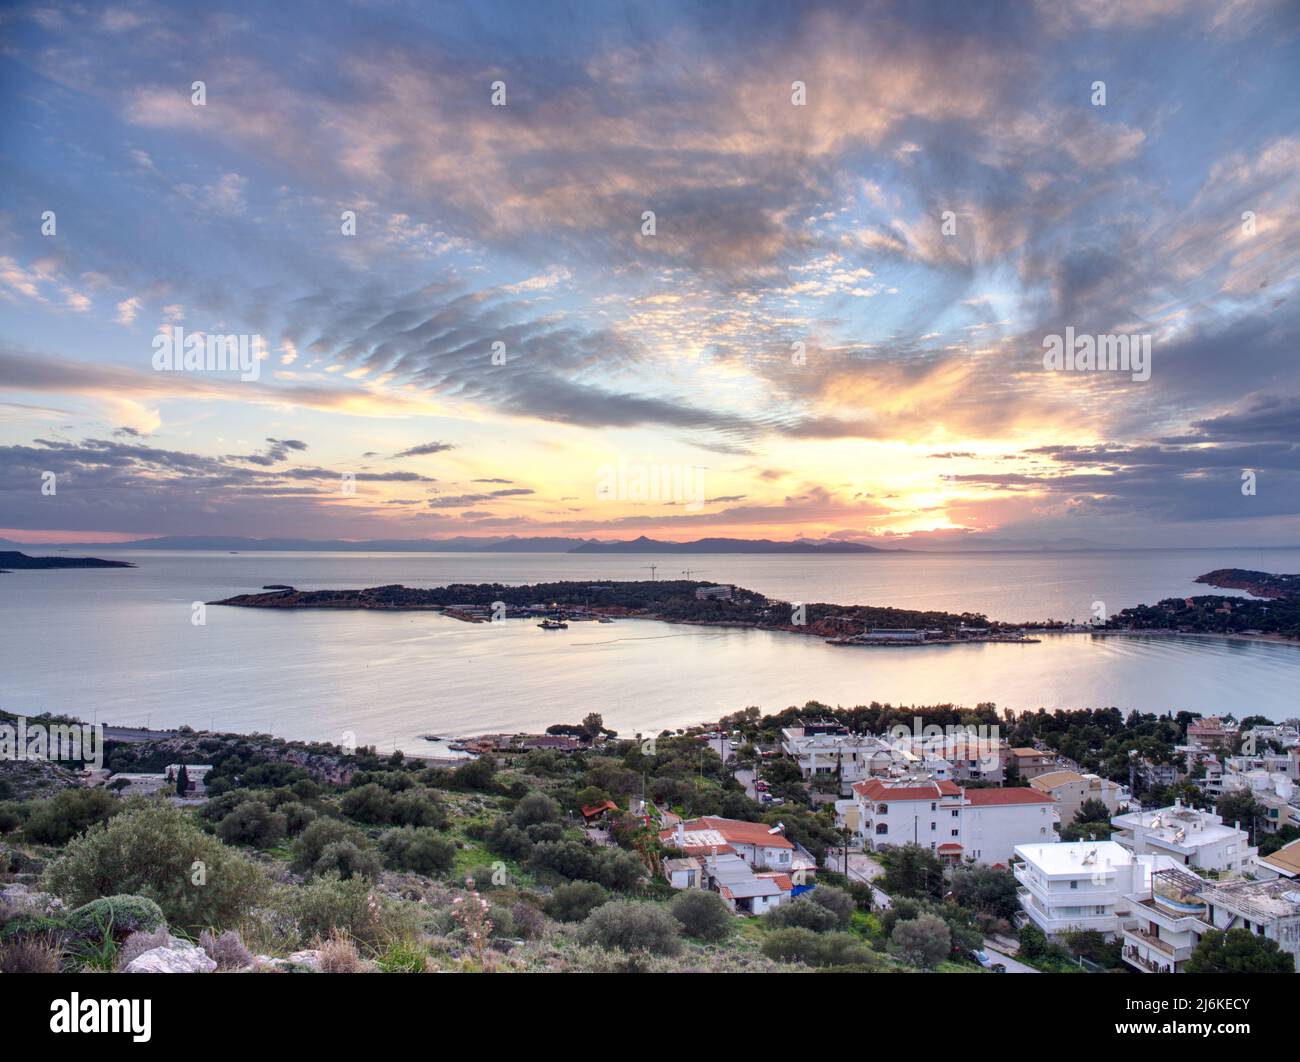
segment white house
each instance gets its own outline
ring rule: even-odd
[[[1250,846],[1247,831],[1224,823],[1221,817],[1213,812],[1189,807],[1178,802],[1172,806],[1152,811],[1141,811],[1114,816],[1111,821],[1115,829],[1111,839],[1137,854],[1157,853],[1170,856],[1183,865],[1204,873],[1210,871],[1239,873],[1252,868],[1258,849]]]
[[[951,781],[870,779],[852,786],[857,804],[857,828],[867,849],[912,843],[928,848],[941,858],[955,863],[967,860],[988,864],[1010,864],[1016,845],[1034,842],[1053,843],[1056,836],[1053,824],[1055,807],[1052,798],[1030,787],[966,789]]]
[[[1021,907],[1027,917],[1050,937],[1074,930],[1095,930],[1110,938],[1117,936],[1132,912],[1132,895],[1148,893],[1150,873],[1174,866],[1172,859],[1159,855],[1136,855],[1114,841],[1017,845],[1014,854],[1021,860],[1012,870],[1023,887],[1018,891]]]
[[[661,842],[684,850],[687,855],[699,857],[722,854],[736,854],[751,868],[790,872],[794,867],[795,846],[778,828],[759,823],[713,817],[704,817],[677,823],[675,827],[660,831]]]

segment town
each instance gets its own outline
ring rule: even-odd
[[[1295,969],[1300,950],[1300,738],[1296,721],[1106,712],[1000,714],[993,708],[836,708],[812,703],[770,717],[749,709],[687,731],[620,737],[596,713],[540,734],[497,734],[452,741],[453,756],[420,758],[209,732],[104,728],[105,766],[10,761],[0,774],[0,969],[78,967],[145,971],[386,969],[402,963],[430,969],[671,969],[684,952],[714,968],[897,970],[1036,972],[1123,970],[1138,973]],[[196,902],[178,880],[202,851],[246,892]],[[172,870],[117,858],[160,828],[187,836]],[[489,947],[472,947],[475,929],[456,923],[457,897],[481,896],[495,928]],[[271,934],[250,914],[268,907],[294,932]]]

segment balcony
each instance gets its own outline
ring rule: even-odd
[[[1126,947],[1131,946],[1157,950],[1168,963],[1180,963],[1190,958],[1194,948],[1190,943],[1186,945],[1175,945],[1139,928],[1125,928],[1124,933]]]

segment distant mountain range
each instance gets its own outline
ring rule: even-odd
[[[673,554],[760,553],[842,554],[891,552],[855,542],[799,540],[786,541],[710,538],[681,542],[655,540],[642,536],[632,541],[603,541],[592,539],[557,537],[525,537],[481,538],[463,536],[445,539],[386,539],[357,541],[274,538],[263,539],[232,536],[166,536],[101,545],[113,549],[233,551],[452,552]],[[42,549],[69,548],[51,544]],[[0,540],[0,545],[21,545]]]
[[[641,536],[634,540],[605,542],[589,541],[570,551],[576,553],[626,554],[633,553],[662,554],[764,553],[845,554],[891,552],[860,543],[833,540],[825,541],[800,540],[786,541],[737,539],[733,538],[708,538],[685,542],[660,541]]]

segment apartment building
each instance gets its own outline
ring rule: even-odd
[[[1161,855],[1137,855],[1113,841],[1016,845],[1014,853],[1019,860],[1012,869],[1021,886],[1019,897],[1024,915],[1050,937],[1074,930],[1094,930],[1111,939],[1119,935],[1132,912],[1132,895],[1147,894],[1152,872],[1173,867],[1173,860]]]
[[[992,865],[1009,864],[1017,844],[1037,841],[1048,843],[1055,841],[1055,806],[1051,798],[1029,787],[997,788],[965,788],[951,781],[871,779],[853,786],[856,816],[841,815],[842,824],[855,823],[866,850],[914,843],[928,848],[943,860],[954,863],[970,861]]]
[[[1223,884],[1207,884],[1198,895],[1206,904],[1205,922],[1214,928],[1223,930],[1241,928],[1277,942],[1281,950],[1292,955],[1296,962],[1296,968],[1300,971],[1300,887],[1294,879],[1281,878],[1267,881],[1240,881]]]
[[[1158,853],[1169,856],[1181,864],[1204,874],[1212,871],[1227,874],[1238,874],[1252,869],[1259,849],[1249,846],[1249,834],[1235,825],[1224,824],[1222,817],[1213,812],[1185,806],[1181,801],[1172,806],[1152,811],[1140,811],[1114,816],[1111,821],[1115,830],[1110,838],[1136,854]]]
[[[1206,905],[1199,895],[1207,884],[1203,879],[1184,870],[1173,868],[1152,872],[1147,891],[1130,895],[1132,919],[1124,925],[1121,954],[1125,962],[1141,973],[1180,973],[1203,935],[1210,928],[1206,922]]]
[[[1057,770],[1055,754],[1050,751],[1044,751],[1029,747],[1009,748],[1009,761],[1015,764],[1022,779],[1026,781]]]
[[[1230,748],[1233,740],[1237,736],[1239,728],[1236,723],[1222,720],[1218,717],[1210,716],[1195,721],[1189,724],[1186,735],[1188,744],[1205,749]]]
[[[900,762],[891,745],[879,737],[842,731],[827,731],[815,726],[788,727],[781,731],[781,751],[798,764],[804,780],[832,780],[838,777],[847,792],[847,786],[871,776],[887,774]]]
[[[1062,824],[1067,825],[1073,822],[1082,804],[1089,799],[1100,801],[1112,816],[1120,812],[1127,799],[1124,789],[1117,784],[1093,774],[1083,774],[1067,770],[1058,770],[1029,780],[1029,785],[1050,796],[1055,800]]]

